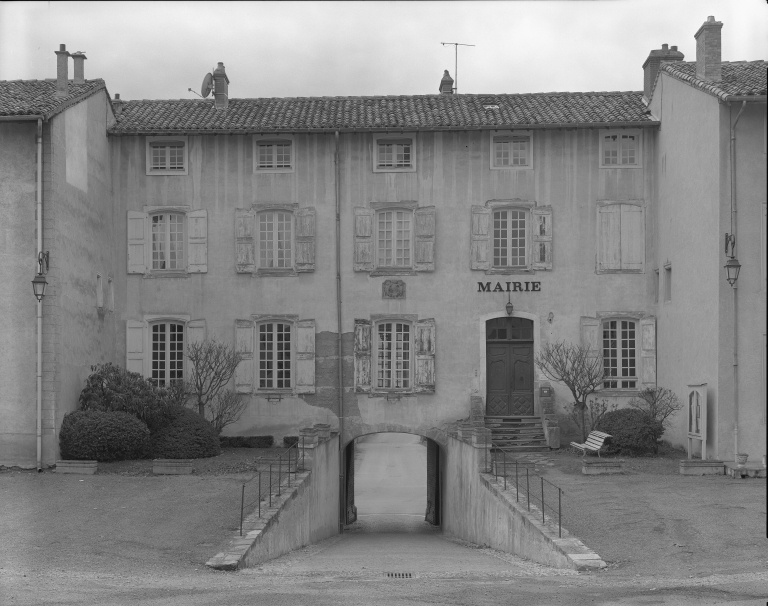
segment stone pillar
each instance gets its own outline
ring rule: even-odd
[[[483,427],[475,427],[472,436],[472,446],[476,449],[478,456],[478,460],[480,471],[487,473],[492,471],[492,463],[491,448],[492,444],[491,439],[492,434],[490,429]]]
[[[472,443],[472,436],[474,435],[475,427],[472,423],[461,423],[458,428],[458,439],[468,443]]]
[[[470,421],[471,424],[477,426],[483,426],[485,423],[484,415],[483,398],[480,396],[471,396]]]
[[[314,428],[317,430],[318,440],[319,442],[323,442],[330,439],[330,424],[317,423],[319,424],[314,424]]]
[[[300,429],[298,446],[299,450],[299,467],[304,470],[312,469],[315,451],[318,443],[318,431],[313,427]]]

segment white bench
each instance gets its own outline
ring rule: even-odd
[[[587,450],[588,451],[597,452],[599,458],[600,456],[600,450],[604,444],[604,441],[612,436],[606,433],[598,431],[591,431],[588,436],[586,442],[582,444],[574,442],[569,443],[571,446],[582,451],[582,456],[585,456]]]

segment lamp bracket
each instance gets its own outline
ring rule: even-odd
[[[735,241],[735,235],[726,233],[725,236],[725,254],[732,258],[734,257]],[[729,252],[729,245],[730,247],[730,255]]]
[[[44,252],[40,251],[38,255],[39,274],[43,274],[43,263],[45,263],[45,272],[49,271],[49,251]]]

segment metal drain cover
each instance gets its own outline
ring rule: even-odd
[[[386,572],[385,575],[387,578],[394,579],[409,579],[413,578],[412,573],[406,572]]]

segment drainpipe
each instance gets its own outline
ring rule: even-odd
[[[336,219],[335,234],[336,256],[336,292],[337,314],[337,370],[338,394],[339,444],[339,534],[343,533],[345,510],[345,478],[343,441],[344,431],[343,398],[344,393],[342,347],[342,305],[340,243],[341,238],[340,221],[341,212],[340,203],[340,174],[339,151],[339,134],[337,130],[334,135],[335,143],[334,157],[335,173],[335,201]]]
[[[36,427],[37,437],[37,471],[42,473],[42,299],[37,304],[37,374],[36,401],[37,423]],[[37,134],[36,138],[37,148],[37,181],[36,204],[37,238],[37,249],[38,255],[42,250],[42,135],[42,118],[37,119]]]
[[[734,410],[733,414],[734,422],[733,432],[734,440],[734,462],[738,462],[736,456],[739,452],[738,435],[739,413],[737,374],[738,368],[738,332],[737,328],[738,310],[737,284],[735,282],[732,287],[733,305],[733,402]],[[744,100],[741,108],[730,130],[730,164],[731,232],[735,237],[736,223],[736,184],[735,161],[736,126],[748,101]]]

